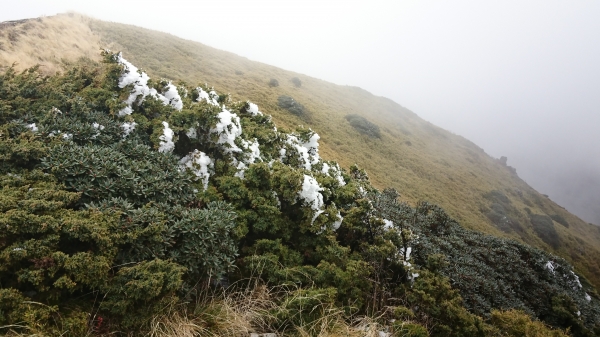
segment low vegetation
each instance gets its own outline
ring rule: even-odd
[[[300,103],[295,100],[289,96],[283,95],[278,97],[277,104],[280,108],[284,109],[297,116],[306,118],[308,116],[308,112],[304,106]]]
[[[352,127],[357,130],[357,131],[370,137],[381,138],[381,134],[379,126],[369,121],[365,118],[359,115],[352,114],[345,117]]]
[[[61,74],[46,77],[35,68],[17,72],[12,67],[0,75],[0,182],[2,186],[0,248],[0,329],[8,335],[33,334],[71,336],[121,334],[234,336],[251,332],[274,332],[289,336],[381,335],[392,336],[522,336],[522,332],[544,336],[563,336],[567,328],[575,336],[591,336],[600,332],[600,306],[596,290],[577,276],[569,262],[533,247],[463,229],[441,208],[424,202],[413,206],[402,201],[394,189],[376,190],[365,171],[355,166],[343,170],[338,163],[320,158],[319,135],[309,128],[277,129],[271,119],[250,101],[236,101],[208,87],[151,79],[117,54],[105,50],[102,64],[84,59]]]

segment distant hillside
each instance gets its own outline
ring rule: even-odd
[[[416,114],[389,99],[375,96],[360,88],[336,85],[305,75],[277,68],[167,34],[127,25],[99,21],[72,14],[34,20],[0,28],[0,66],[7,67],[17,60],[21,69],[39,62],[48,73],[60,68],[64,63],[79,57],[98,58],[98,49],[105,48],[120,51],[133,63],[142,68],[153,78],[167,77],[194,85],[206,83],[220,92],[230,93],[234,100],[250,100],[258,104],[263,112],[271,115],[278,126],[293,130],[299,125],[315,130],[321,137],[321,157],[338,161],[345,169],[355,163],[367,171],[375,187],[393,186],[401,193],[401,198],[413,204],[423,199],[440,205],[464,227],[503,237],[513,238],[559,255],[575,265],[576,270],[600,288],[600,229],[583,221],[530,187],[500,160],[491,157],[473,143],[423,120]]]

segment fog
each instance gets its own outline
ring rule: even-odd
[[[508,164],[516,168],[519,176],[539,191],[589,222],[600,223],[600,121],[600,1],[554,1],[550,0],[508,1],[310,1],[179,1],[100,1],[95,3],[79,1],[21,1],[2,7],[0,21],[48,15],[72,10],[104,20],[127,23],[167,32],[259,61],[343,85],[359,86],[377,95],[388,97],[435,124],[471,140],[493,157],[508,156]]]

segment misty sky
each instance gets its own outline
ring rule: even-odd
[[[600,62],[600,1],[555,0],[501,1],[347,1],[252,1],[248,0],[192,1],[36,1],[13,1],[0,12],[0,21],[49,15],[72,10],[104,20],[126,23],[167,32],[262,62],[340,84],[359,86],[377,95],[389,97],[429,121],[473,141],[494,157],[507,156],[509,165],[516,167],[519,175],[534,187],[589,221],[600,224]],[[575,198],[580,198],[579,205],[571,204]],[[576,182],[570,183],[569,177],[577,177]],[[596,218],[588,208],[595,208]],[[584,207],[590,214],[583,216]]]

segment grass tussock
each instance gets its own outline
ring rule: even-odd
[[[195,303],[184,306],[173,307],[164,314],[153,318],[149,325],[147,337],[189,337],[193,336],[210,337],[235,337],[270,334],[278,336],[303,337],[380,337],[380,332],[388,331],[390,327],[380,324],[381,317],[355,317],[346,314],[340,309],[321,303],[321,305],[290,308],[289,303],[307,300],[300,295],[305,293],[294,287],[268,287],[256,280],[242,287],[237,284],[223,291],[206,290]],[[315,319],[307,319],[308,315]]]
[[[94,59],[99,59],[100,38],[89,29],[89,18],[78,14],[71,13],[48,17],[31,19],[15,25],[0,25],[0,71],[4,67],[15,64],[16,70],[22,70],[40,64],[43,72],[50,74],[61,70],[64,64],[84,57]]]

